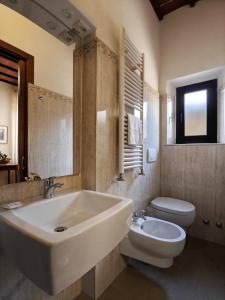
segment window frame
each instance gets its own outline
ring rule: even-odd
[[[201,143],[217,143],[217,78],[212,80],[206,81],[185,86],[180,87],[176,89],[176,144]],[[207,135],[191,136],[185,136],[185,118],[184,95],[187,93],[196,92],[203,90],[207,90]]]

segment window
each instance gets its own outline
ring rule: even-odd
[[[177,93],[176,102],[176,143],[180,144],[189,143],[217,143],[217,79],[190,85],[177,88],[176,95]]]

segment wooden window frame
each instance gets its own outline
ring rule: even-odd
[[[17,60],[19,65],[18,93],[18,152],[19,176],[19,181],[24,181],[26,176],[28,175],[28,83],[34,83],[34,57],[31,55],[5,42],[0,39],[0,50],[8,53],[12,58]]]
[[[176,89],[176,144],[201,143],[217,143],[217,78],[212,80],[206,81],[198,83],[180,87]],[[185,136],[185,123],[184,100],[184,94],[188,93],[200,91],[201,90],[207,90],[207,135],[191,136]]]

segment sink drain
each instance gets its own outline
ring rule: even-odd
[[[53,230],[56,232],[62,232],[68,229],[66,228],[68,227],[62,226],[58,226],[60,227],[57,227]]]

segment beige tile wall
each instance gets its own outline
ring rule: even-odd
[[[225,145],[212,145],[167,145],[162,146],[161,175],[161,192],[162,196],[168,196],[183,199],[191,202],[196,206],[197,212],[197,216],[194,224],[190,230],[190,234],[211,241],[217,242],[225,245]],[[223,223],[223,228],[221,229],[216,227],[216,222],[218,221]],[[209,219],[210,223],[208,226],[203,224],[203,218]]]
[[[160,164],[159,141],[159,95],[146,82],[144,90],[144,101],[147,102],[147,137],[144,142],[144,166],[145,176],[138,176],[136,169],[125,173],[126,182],[120,182],[116,181],[118,174],[118,122],[119,118],[118,113],[118,58],[101,40],[97,39],[90,43],[83,48],[76,50],[75,55],[77,69],[74,73],[82,74],[82,84],[76,84],[82,90],[76,93],[75,103],[82,93],[82,104],[82,187],[131,197],[134,201],[134,207],[144,207],[148,202],[152,198],[159,195],[160,191]],[[157,153],[157,160],[153,163],[146,163],[146,151],[150,146],[155,148]]]
[[[32,84],[29,84],[28,89],[28,139],[28,149],[29,153],[28,160],[28,174],[33,173],[37,173],[42,178],[47,178],[53,176],[58,176],[73,175],[73,98],[68,97],[48,90]],[[42,100],[38,99],[42,96]]]
[[[160,158],[159,135],[159,98],[158,93],[153,90],[147,83],[145,83],[144,92],[144,101],[147,102],[147,137],[144,141],[144,168],[145,176],[139,176],[136,170],[133,170],[125,172],[125,177],[126,181],[122,182],[115,181],[117,173],[114,173],[114,177],[112,177],[111,184],[105,185],[106,191],[115,194],[121,195],[133,199],[133,203],[134,209],[141,208],[145,208],[149,201],[149,200],[159,196],[160,192]],[[147,148],[154,147],[157,153],[157,158],[155,162],[151,163],[147,163]],[[118,131],[115,139],[118,139]],[[108,136],[108,139],[111,139],[111,136]]]
[[[188,232],[197,237],[223,244],[225,244],[225,162],[225,145],[221,144],[181,145],[167,145],[167,103],[169,100],[169,95],[160,95],[161,105],[161,195],[183,199],[191,202],[196,206],[197,212],[197,216],[195,222]],[[222,222],[224,228],[220,229],[215,226],[216,221]],[[207,226],[202,223],[203,219],[209,219],[211,225]]]
[[[150,199],[159,195],[160,189],[159,125],[159,95],[147,84],[145,84],[144,99],[148,104],[147,116],[149,121],[147,124],[147,138],[144,144],[144,157],[146,158],[147,147],[151,146],[155,148],[158,156],[156,162],[149,164],[145,161],[144,166],[145,176],[138,176],[137,170],[126,172],[125,176],[126,182],[118,182],[116,179],[118,175],[118,98],[118,60],[116,55],[102,42],[97,38],[94,43],[92,42],[83,49],[78,49],[75,55],[77,62],[77,73],[82,73],[82,95],[83,93],[82,105],[82,187],[124,196],[133,199],[134,208],[140,207],[144,208]],[[86,278],[85,283],[89,282],[94,280],[95,292],[95,296],[99,296],[123,269],[125,264],[119,253],[118,247],[96,266]]]

